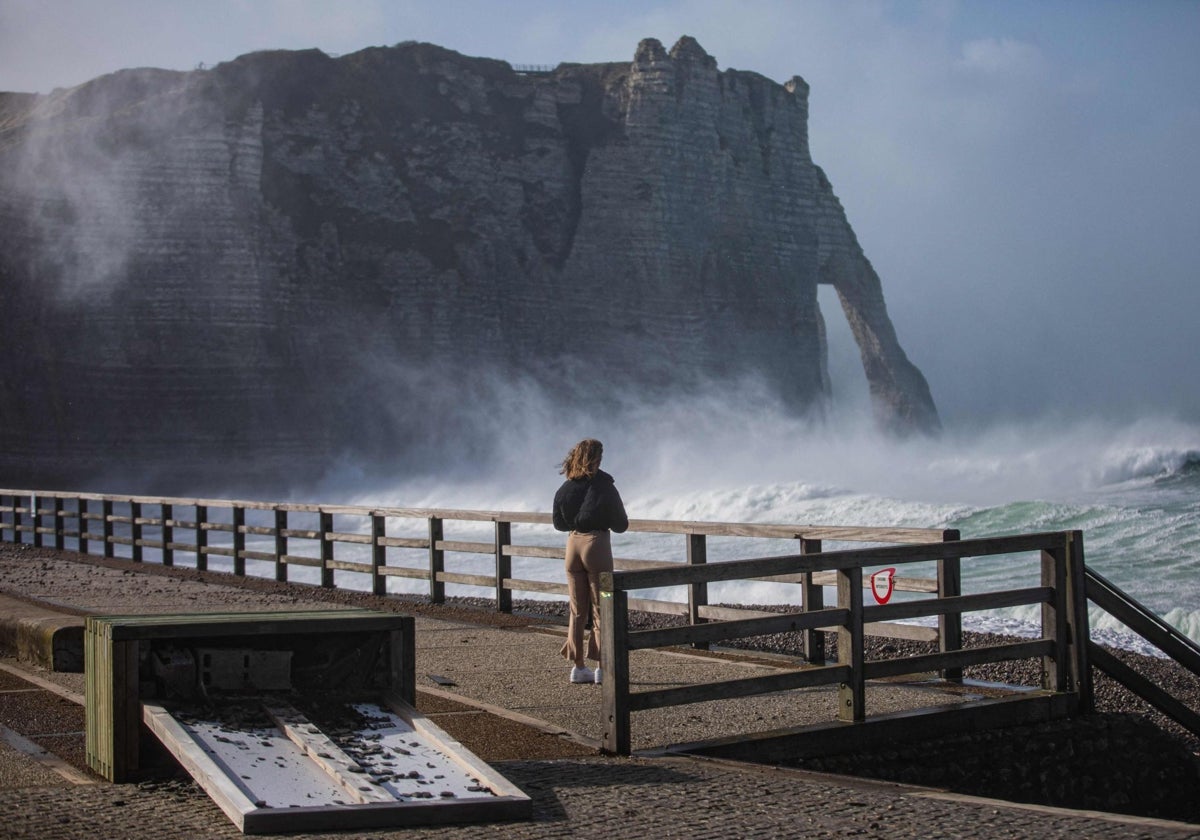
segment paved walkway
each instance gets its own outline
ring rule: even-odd
[[[599,688],[567,683],[567,669],[558,654],[562,631],[521,620],[422,607],[418,611],[418,707],[534,798],[534,820],[504,825],[505,836],[516,838],[642,834],[694,837],[1061,837],[1199,837],[1200,826],[1010,804],[897,785],[688,758],[605,758],[586,746],[599,737]],[[32,671],[11,659],[0,664],[0,814],[6,836],[49,838],[183,838],[240,836],[215,806],[191,783],[177,781],[116,786],[89,779],[53,754],[69,759],[82,740],[82,675]],[[74,554],[0,544],[0,624],[19,612],[41,608],[61,617],[84,613],[191,612],[330,607],[330,597],[359,607],[371,598],[258,581],[236,586],[213,582],[220,577],[114,562],[94,562]],[[732,733],[738,720],[751,720],[756,730],[832,718],[832,691],[790,692],[731,707],[707,703],[634,715],[635,749]],[[634,656],[630,672],[637,688],[754,674],[770,665],[646,651]],[[867,700],[873,711],[930,704],[928,689],[878,687]],[[487,825],[419,828],[361,834],[374,837],[486,837],[498,829]],[[30,757],[39,744],[51,752]]]

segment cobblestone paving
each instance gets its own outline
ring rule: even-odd
[[[914,793],[913,789],[867,783],[846,783],[798,773],[736,768],[688,759],[625,759],[588,758],[543,762],[501,762],[495,766],[534,799],[534,819],[524,823],[423,827],[332,835],[342,838],[491,838],[501,831],[507,839],[636,836],[703,838],[840,838],[856,836],[878,838],[1173,838],[1200,837],[1200,827],[1116,821],[1067,812],[1018,809],[999,804],[943,800]],[[174,782],[140,786],[38,787],[0,792],[0,815],[8,837],[47,840],[236,838],[242,836],[216,807],[191,783]]]

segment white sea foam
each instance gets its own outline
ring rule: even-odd
[[[615,475],[631,517],[645,519],[769,522],[827,525],[958,528],[966,538],[1021,532],[1082,529],[1088,564],[1196,639],[1200,634],[1200,479],[1193,466],[1200,461],[1200,425],[1176,419],[1150,418],[1123,424],[1095,420],[1067,421],[1056,418],[971,431],[948,429],[941,437],[897,440],[878,434],[861,414],[833,412],[823,423],[790,417],[759,390],[749,385],[743,392],[632,408],[584,423],[576,416],[559,421],[527,390],[522,391],[525,408],[509,411],[497,442],[498,463],[465,479],[404,481],[356,497],[341,490],[330,497],[346,501],[421,506],[545,511],[560,480],[555,468],[570,445],[583,436],[601,437],[606,447],[604,467]],[[964,587],[1028,586],[1036,558],[964,563]],[[613,540],[619,556],[683,560],[683,540],[627,534]],[[708,553],[713,561],[794,550],[794,543],[748,545],[713,539]],[[794,603],[794,588],[776,584],[749,584],[728,594],[757,603]],[[1035,626],[1039,616],[1012,611],[971,618],[977,629]],[[1096,614],[1096,632],[1123,638],[1107,616]],[[552,542],[558,537],[550,532],[538,538]],[[552,580],[559,570],[548,567],[546,577]]]

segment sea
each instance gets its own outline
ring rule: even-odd
[[[864,414],[794,419],[768,406],[755,410],[753,393],[736,400],[695,400],[643,407],[600,422],[551,423],[524,415],[521,423],[499,424],[494,441],[500,462],[451,479],[425,476],[378,487],[356,497],[340,475],[340,497],[352,503],[497,510],[549,510],[562,457],[578,437],[598,437],[606,444],[603,468],[613,474],[632,519],[958,529],[963,539],[1034,532],[1082,530],[1087,564],[1189,637],[1200,642],[1200,423],[1167,416],[1119,421],[1051,418],[964,429],[946,428],[940,435],[899,438],[882,434]],[[1038,585],[1038,557],[1006,556],[963,560],[963,593]],[[709,603],[798,604],[798,586],[748,581],[710,587]],[[1035,606],[964,615],[967,630],[1031,636],[1039,631],[1040,610]],[[619,557],[684,561],[685,549],[680,535],[614,534],[614,553]],[[709,539],[709,562],[797,552],[795,541]],[[1158,651],[1094,606],[1089,615],[1094,640],[1153,655]],[[521,526],[513,542],[558,545],[562,537],[550,530]],[[554,580],[562,575],[555,562],[519,572],[518,576]],[[908,565],[898,574],[933,577],[933,563]],[[683,590],[640,592],[639,596],[683,600]],[[490,538],[480,527],[467,525],[460,538]],[[825,542],[825,550],[862,546]],[[463,586],[458,594],[480,594]]]

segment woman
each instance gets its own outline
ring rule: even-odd
[[[594,671],[585,665],[584,630],[589,614],[593,622],[586,650],[586,658],[599,662],[599,575],[613,570],[610,531],[623,532],[628,529],[628,517],[611,475],[599,469],[603,452],[601,441],[585,438],[573,447],[562,463],[560,471],[567,478],[555,495],[553,507],[553,524],[557,530],[568,531],[565,556],[570,608],[567,640],[562,649],[562,655],[573,662],[569,680],[573,683],[600,683],[602,678],[599,664]]]

